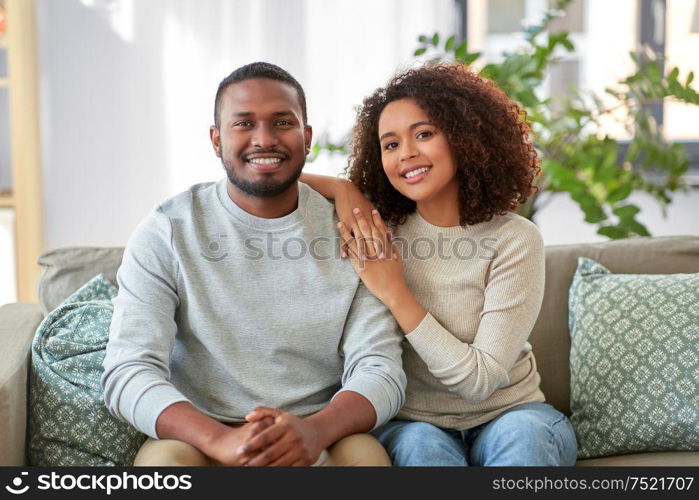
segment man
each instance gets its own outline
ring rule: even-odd
[[[298,179],[310,148],[312,129],[307,123],[305,96],[300,84],[282,68],[266,63],[254,63],[238,69],[220,83],[215,100],[215,125],[210,128],[211,143],[228,176],[217,183],[198,184],[160,205],[142,222],[128,243],[118,277],[119,286],[102,379],[106,403],[111,412],[150,436],[136,457],[135,465],[389,465],[388,456],[367,432],[395,415],[404,401],[405,377],[401,367],[400,335],[388,311],[361,284],[350,264],[338,257],[333,206]]]

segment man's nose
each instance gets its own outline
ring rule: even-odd
[[[257,148],[264,149],[278,144],[278,138],[276,133],[274,129],[264,124],[260,124],[255,130],[253,135],[251,139],[252,146]]]

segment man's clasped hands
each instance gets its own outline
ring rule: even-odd
[[[212,443],[208,455],[221,465],[240,466],[305,466],[314,465],[324,448],[320,441],[318,430],[308,419],[300,418],[277,409],[259,406],[245,417],[247,422],[240,426],[225,426],[226,430],[222,429],[220,434],[212,437]]]

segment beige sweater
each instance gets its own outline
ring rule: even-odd
[[[429,312],[417,328],[405,336],[403,360],[408,379],[406,401],[397,418],[427,422],[443,427],[464,430],[489,421],[505,410],[516,405],[545,399],[539,388],[540,379],[531,347],[527,340],[539,312],[544,292],[544,249],[540,232],[533,223],[515,214],[496,216],[490,221],[465,227],[438,227],[430,224],[416,213],[394,231],[396,247],[403,256],[407,284],[417,299]]]

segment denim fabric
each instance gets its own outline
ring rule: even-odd
[[[425,422],[393,420],[372,432],[388,451],[394,465],[401,466],[569,466],[576,464],[577,448],[574,430],[568,418],[549,404],[536,402],[518,405],[505,411],[492,420],[471,429],[461,431],[441,428]]]

